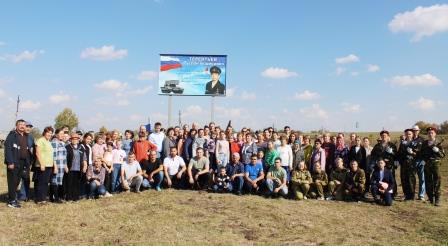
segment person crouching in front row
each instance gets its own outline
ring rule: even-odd
[[[376,203],[380,204],[382,203],[387,206],[391,206],[393,201],[392,196],[393,192],[393,188],[396,184],[391,171],[385,168],[385,162],[382,158],[377,161],[378,170],[377,168],[373,173],[371,179],[371,192],[374,199]]]
[[[106,172],[105,168],[102,165],[102,158],[98,158],[94,160],[94,165],[90,165],[88,168],[87,175],[87,181],[89,185],[90,188],[89,193],[89,199],[92,199],[100,197],[105,195],[106,193],[106,189],[104,185],[105,176]]]
[[[287,196],[288,192],[287,179],[287,175],[286,170],[282,167],[282,163],[281,158],[276,158],[274,164],[275,162],[275,166],[271,167],[268,172],[267,174],[267,178],[265,182],[265,184],[268,190],[266,194],[266,196],[273,196],[278,197],[278,195],[285,197]]]
[[[121,170],[121,177],[122,187],[125,192],[130,192],[131,189],[134,189],[136,193],[140,193],[140,188],[143,181],[141,165],[135,160],[135,154],[131,152],[128,156],[128,161],[124,164],[122,165]]]

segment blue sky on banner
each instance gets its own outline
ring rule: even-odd
[[[355,130],[355,123],[359,122],[359,131],[374,131],[384,128],[399,131],[420,119],[439,123],[448,118],[447,82],[448,4],[441,1],[263,1],[183,1],[177,0],[141,1],[116,1],[2,1],[0,15],[0,130],[10,129],[14,120],[15,98],[19,93],[22,98],[20,116],[31,121],[40,128],[53,123],[54,116],[65,107],[72,107],[79,116],[82,129],[95,131],[102,125],[117,129],[134,128],[151,117],[151,121],[167,121],[167,97],[157,95],[159,54],[167,53],[228,55],[227,97],[215,99],[215,121],[224,126],[230,118],[235,127],[250,126],[256,128],[274,124],[279,127],[287,124],[297,129],[306,130],[321,128],[350,131]],[[173,102],[173,119],[177,119],[177,111],[182,109],[183,121],[196,121],[203,124],[210,120],[210,97],[174,97]]]

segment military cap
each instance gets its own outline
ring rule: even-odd
[[[221,74],[221,69],[220,68],[216,66],[212,66],[210,69],[210,73],[213,74],[211,73],[216,73]]]
[[[380,136],[381,135],[385,133],[388,135],[390,135],[389,131],[385,130],[383,130],[380,132]]]
[[[437,132],[436,128],[432,127],[428,127],[426,130],[427,132],[432,131]]]
[[[409,131],[413,132],[414,130],[410,128],[406,129],[405,128],[404,132],[408,132]]]

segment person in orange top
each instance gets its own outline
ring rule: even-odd
[[[241,152],[241,146],[239,142],[238,142],[236,137],[234,137],[230,136],[229,138],[230,150],[230,155],[233,155],[231,154],[236,153],[240,154]]]
[[[137,161],[141,164],[149,159],[148,154],[151,150],[157,150],[157,146],[150,142],[151,141],[146,140],[146,134],[142,132],[140,133],[139,134],[139,140],[135,141],[132,146],[131,152],[135,154],[136,158]]]

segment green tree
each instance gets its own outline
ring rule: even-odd
[[[104,126],[103,126],[99,129],[99,133],[106,134],[108,131],[108,129]]]
[[[437,123],[432,123],[421,121],[419,121],[414,124],[417,125],[418,125],[420,129],[423,134],[426,134],[426,129],[429,127],[433,127],[437,129],[439,129],[439,125],[435,124]]]
[[[440,134],[448,134],[448,121],[445,121],[441,123],[440,126]]]
[[[55,128],[57,129],[62,127],[66,125],[70,128],[68,129],[71,130],[77,127],[79,123],[77,115],[69,108],[66,108],[56,116],[55,121]]]

